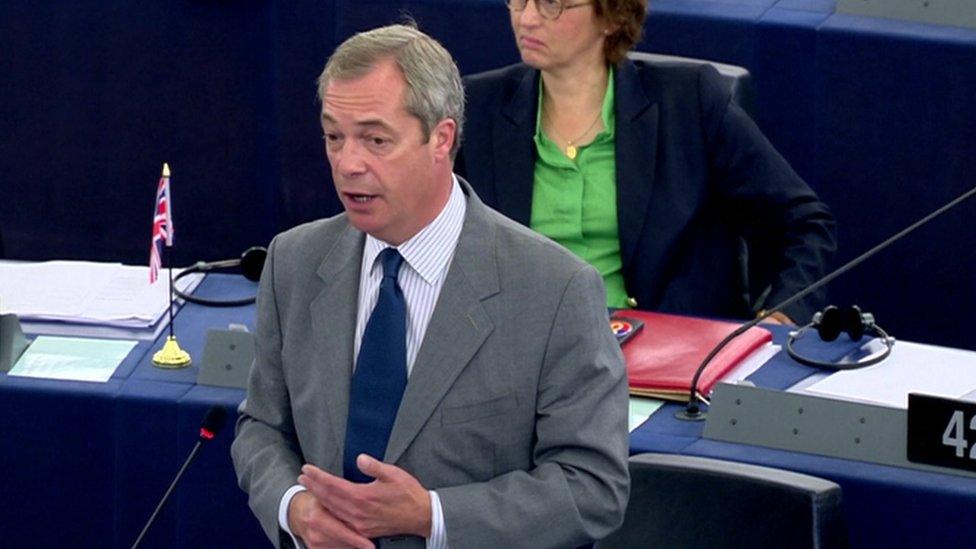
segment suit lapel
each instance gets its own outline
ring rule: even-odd
[[[538,97],[538,71],[526,69],[522,75],[509,102],[494,116],[492,142],[493,152],[493,161],[496,173],[494,184],[498,209],[511,218],[526,226],[530,224],[533,174],[535,158],[535,145],[533,140],[536,128],[536,117]]]
[[[322,288],[310,305],[310,314],[314,333],[319,335],[315,342],[314,367],[322,369],[320,379],[326,394],[324,398],[331,424],[334,448],[341,449],[344,441],[351,377],[353,369],[353,344],[355,333],[360,269],[365,235],[348,225],[317,269],[317,273],[322,282]]]
[[[493,227],[487,219],[487,209],[464,183],[468,198],[467,214],[454,256],[408,382],[387,449],[385,461],[395,464],[426,423],[459,374],[467,365],[493,329],[491,320],[480,302],[499,291],[498,275],[495,254]]]
[[[626,273],[633,260],[642,229],[649,214],[657,153],[658,105],[649,98],[642,86],[634,64],[627,59],[615,72],[615,114],[616,122],[615,145],[617,193],[618,228],[623,268]]]

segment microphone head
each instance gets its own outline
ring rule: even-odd
[[[214,405],[207,412],[202,422],[200,430],[200,438],[201,442],[206,442],[213,439],[223,427],[226,421],[227,413],[223,407]]]
[[[248,249],[241,255],[240,266],[242,274],[249,280],[256,282],[260,280],[260,276],[267,256],[267,249],[255,246]]]

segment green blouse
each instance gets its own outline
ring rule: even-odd
[[[607,290],[607,305],[613,307],[628,307],[627,296],[623,279],[617,219],[615,163],[615,130],[613,68],[611,67],[601,113],[604,128],[589,145],[578,147],[576,158],[571,160],[543,132],[541,119],[543,95],[541,78],[536,130],[534,139],[537,155],[535,166],[530,227],[559,243],[596,268],[602,276]]]

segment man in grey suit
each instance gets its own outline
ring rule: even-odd
[[[626,378],[621,353],[609,329],[600,274],[557,245],[490,210],[452,170],[463,120],[464,99],[458,72],[449,54],[436,42],[412,27],[396,25],[356,35],[337,48],[319,79],[325,147],[345,213],[283,232],[271,244],[259,291],[256,357],[232,452],[239,481],[267,535],[277,545],[372,547],[374,542],[388,546],[473,547],[574,547],[606,536],[621,523],[629,490]]]

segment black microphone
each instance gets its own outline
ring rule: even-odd
[[[267,248],[255,246],[246,250],[239,258],[208,262],[200,261],[185,269],[176,276],[173,281],[177,281],[191,274],[230,268],[239,267],[244,277],[248,280],[255,282],[259,282],[267,255]],[[256,296],[241,298],[220,300],[198,297],[181,291],[178,287],[173,287],[173,294],[187,302],[205,306],[220,307],[233,307],[250,305],[256,302]]]
[[[705,419],[705,413],[701,409],[698,401],[703,399],[699,394],[697,388],[700,377],[713,358],[731,341],[749,329],[755,326],[773,314],[778,312],[832,281],[882,250],[888,247],[922,226],[976,194],[976,186],[912,224],[820,279],[783,301],[768,309],[762,314],[741,326],[724,338],[704,359],[696,371],[690,386],[688,403],[685,409],[675,414],[678,419],[694,421],[699,421]]]
[[[134,549],[140,544],[148,530],[189,465],[192,461],[203,444],[213,439],[223,427],[227,416],[226,410],[220,406],[214,405],[207,412],[202,422],[199,433],[199,438],[190,453],[139,535],[131,548]]]

